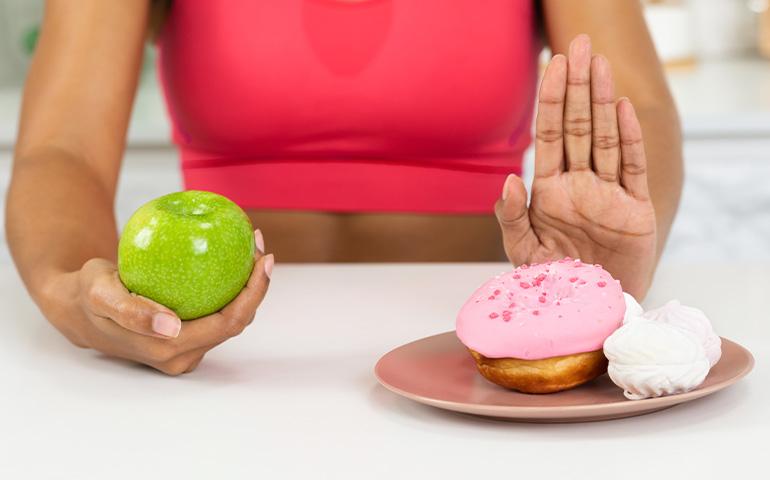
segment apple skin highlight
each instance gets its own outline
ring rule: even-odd
[[[146,297],[171,309],[183,320],[189,320],[215,313],[234,299],[246,284],[253,268],[255,259],[255,240],[252,226],[248,217],[239,206],[223,196],[203,191],[183,191],[169,194],[155,199],[141,206],[128,221],[121,236],[118,248],[118,268],[120,279],[129,291]]]

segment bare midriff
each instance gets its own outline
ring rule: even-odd
[[[337,213],[266,211],[249,210],[248,214],[255,228],[260,228],[264,236],[268,252],[274,253],[278,262],[447,262],[462,261],[501,261],[505,259],[499,226],[494,215],[438,215],[387,213]]]

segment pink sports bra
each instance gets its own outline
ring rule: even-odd
[[[159,38],[159,70],[173,127],[173,137],[180,150],[185,188],[221,192],[245,208],[259,209],[358,212],[491,213],[507,173],[520,173],[522,153],[529,144],[536,79],[536,58],[540,47],[536,32],[534,5],[531,0],[260,0],[187,0],[174,2]]]

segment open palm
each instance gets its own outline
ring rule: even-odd
[[[568,59],[562,55],[554,56],[545,72],[540,91],[536,124],[535,175],[530,206],[522,180],[514,175],[509,176],[496,210],[501,226],[507,255],[514,264],[540,262],[569,256],[593,263],[599,263],[623,283],[624,290],[638,297],[643,297],[651,279],[656,259],[656,220],[647,185],[646,161],[640,126],[631,103],[625,98],[616,101],[609,65],[606,59],[599,55],[592,56],[589,37],[581,35],[571,43]]]

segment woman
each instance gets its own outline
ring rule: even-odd
[[[256,230],[259,258],[245,290],[218,314],[182,324],[167,308],[126,292],[117,277],[115,265],[117,235],[113,207],[121,156],[152,6],[149,1],[49,0],[39,43],[26,86],[7,214],[7,230],[12,254],[30,294],[53,325],[75,344],[149,365],[171,375],[193,370],[208,350],[238,333],[252,320],[269,282],[274,257],[264,254],[264,231],[272,249],[284,261],[446,261],[510,259],[515,265],[568,255],[604,265],[635,296],[644,297],[676,209],[682,180],[681,144],[677,116],[638,3],[609,0],[494,0],[489,2],[432,0],[173,2],[158,35],[161,75],[187,187],[224,192],[247,209]],[[535,134],[536,166],[530,206],[519,174],[522,153],[529,142],[530,117],[535,97],[539,21],[554,55],[544,74],[538,97]],[[609,64],[614,68],[618,101]]]

